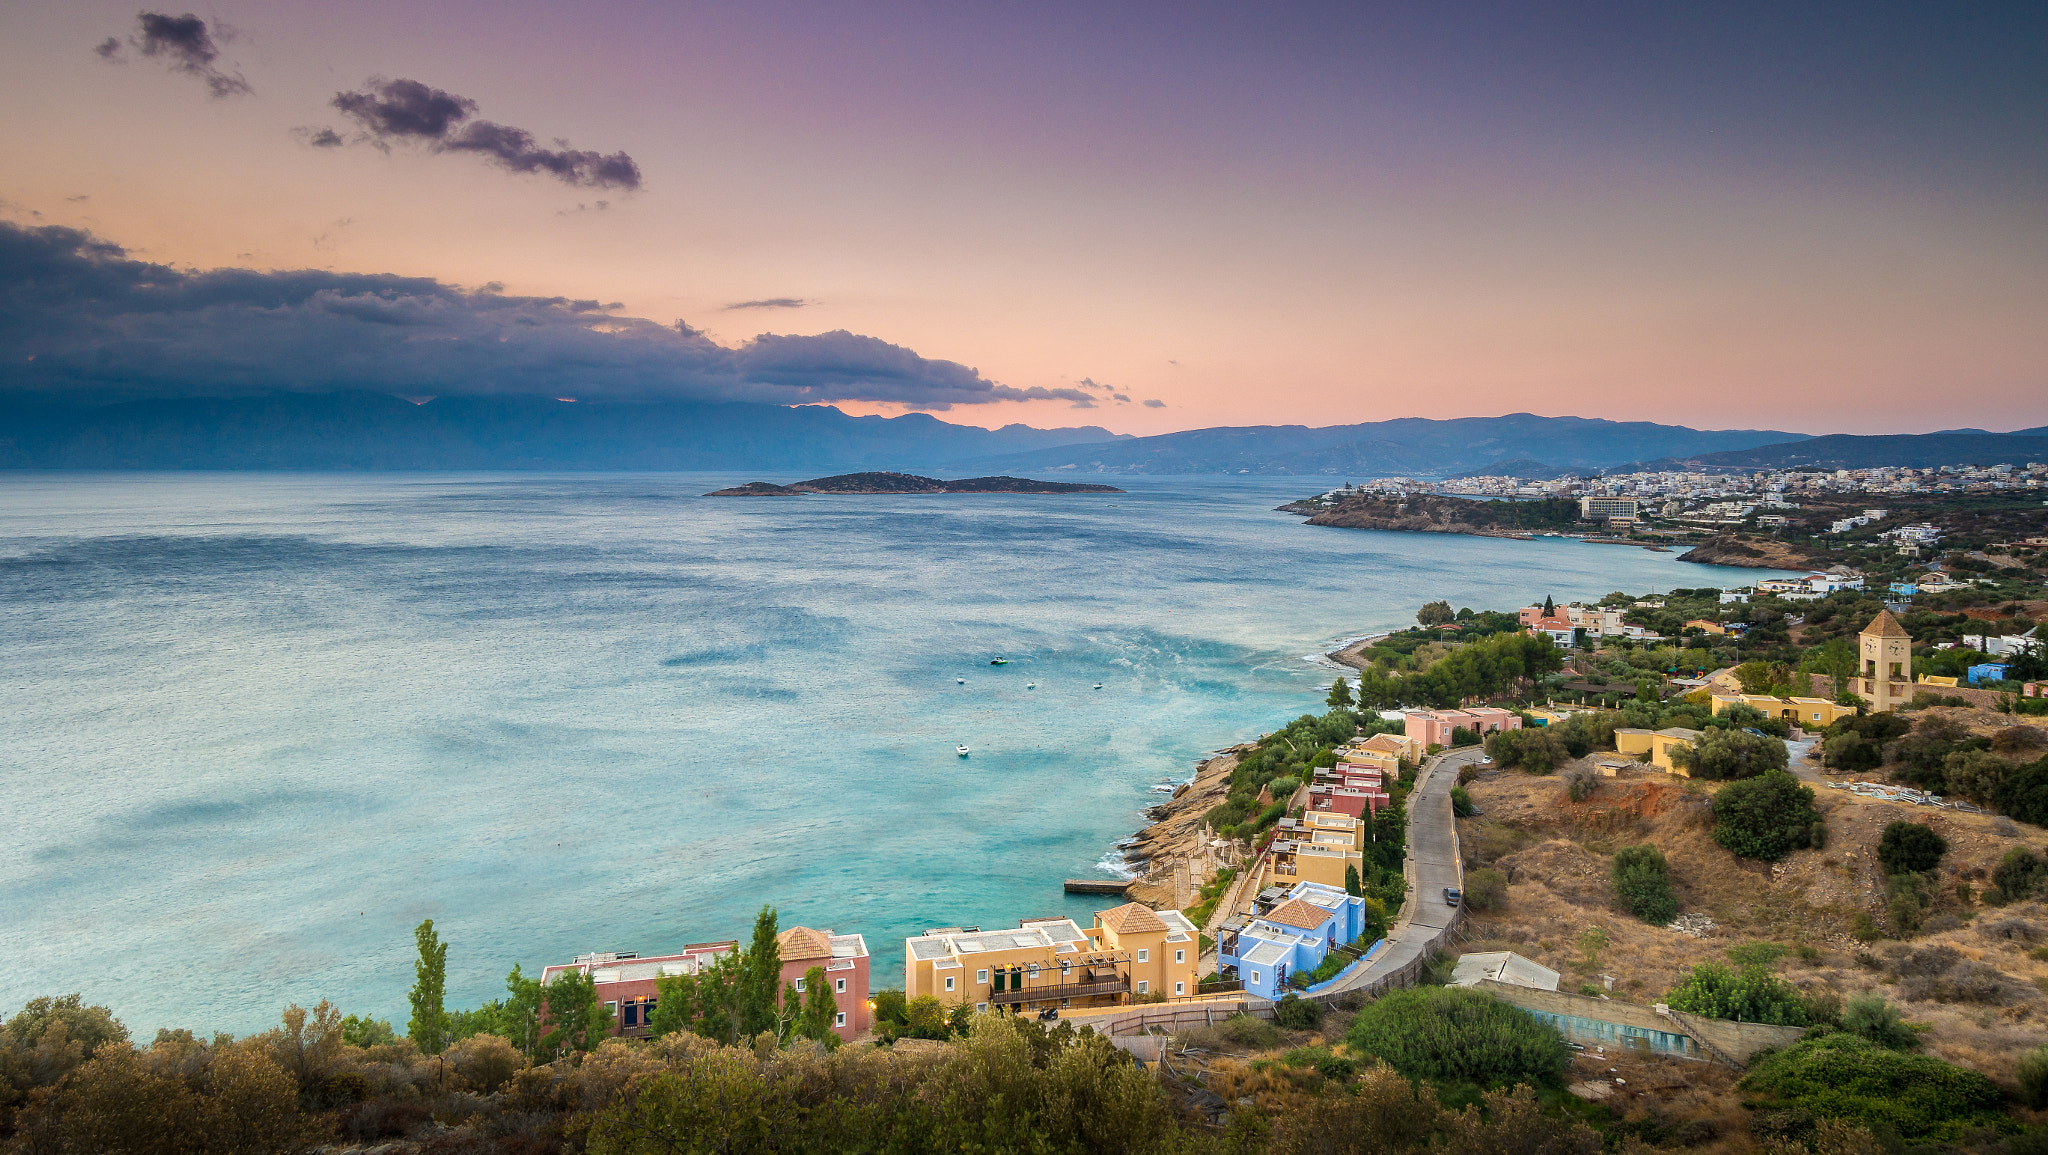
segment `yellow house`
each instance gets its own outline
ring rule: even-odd
[[[1023,919],[1016,930],[982,931],[976,928],[944,928],[905,940],[905,997],[932,995],[945,1005],[971,1004],[976,1010],[1108,1006],[1131,1002],[1136,996],[1193,996],[1199,981],[1199,931],[1177,910],[1154,911],[1136,902],[1097,914],[1094,927],[1083,929],[1067,918]]]
[[[1565,709],[1535,708],[1530,708],[1523,711],[1544,726],[1556,725],[1571,716],[1573,712]]]
[[[1342,890],[1346,881],[1346,867],[1355,867],[1363,875],[1363,843],[1368,836],[1365,823],[1340,811],[1308,811],[1294,824],[1292,840],[1275,839],[1273,857],[1276,876],[1291,882],[1315,882]]]
[[[1622,728],[1615,731],[1617,753],[1634,756],[1649,755],[1651,764],[1672,773],[1687,774],[1684,770],[1675,767],[1670,756],[1677,747],[1691,748],[1697,744],[1700,734],[1694,730],[1675,727],[1657,731],[1637,728]]]
[[[1366,763],[1378,766],[1390,776],[1398,775],[1400,761],[1420,762],[1424,756],[1424,745],[1420,740],[1394,734],[1379,734],[1360,742],[1354,742],[1340,751],[1340,760]]]
[[[1713,697],[1712,712],[1717,715],[1736,705],[1745,705],[1757,709],[1769,717],[1780,719],[1805,728],[1825,728],[1841,717],[1856,715],[1856,707],[1845,707],[1826,699],[1809,697],[1776,697],[1764,695],[1715,693]]]
[[[1959,684],[1959,679],[1954,676],[1944,676],[1923,674],[1917,675],[1916,684],[1941,688],[1956,688]]]

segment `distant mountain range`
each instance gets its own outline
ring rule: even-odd
[[[371,392],[230,399],[155,400],[96,405],[0,400],[0,468],[127,470],[742,470],[815,475],[829,472],[943,470],[949,473],[1231,474],[1304,475],[1350,480],[1399,475],[1439,478],[1493,473],[1533,478],[1636,468],[1829,468],[2048,460],[2048,426],[1999,435],[1971,429],[1892,437],[1823,436],[1764,430],[1705,431],[1650,423],[1521,414],[1440,420],[1413,418],[1318,428],[1295,426],[1220,427],[1144,437],[1113,434],[1099,427],[1039,429],[1017,424],[994,430],[951,424],[927,414],[856,418],[829,406],[683,402],[573,402],[527,397],[440,398],[422,404]]]
[[[140,401],[103,406],[55,405],[0,401],[0,468],[151,470],[781,470],[820,472],[836,468],[918,468],[1035,448],[1129,439],[1097,427],[1043,430],[1017,424],[994,430],[950,424],[921,413],[894,417],[852,417],[833,407],[727,403],[585,403],[521,397],[441,398],[422,404],[379,394],[348,393],[250,398]]]
[[[1692,468],[1711,470],[1805,469],[1833,470],[1883,467],[1928,468],[1948,464],[2017,464],[2048,460],[2048,426],[2002,434],[1973,431],[1952,431],[1915,435],[1827,435],[1792,442],[1632,464],[1616,471]]]
[[[968,463],[979,469],[1036,472],[1064,468],[1087,472],[1168,474],[1237,473],[1355,478],[1400,475],[1435,477],[1482,473],[1508,462],[1555,472],[1592,471],[1621,462],[1696,455],[1794,441],[1805,435],[1780,431],[1703,431],[1677,426],[1519,413],[1499,417],[1438,420],[1410,418],[1332,427],[1270,426],[1202,429],[1148,437],[1026,451]]]

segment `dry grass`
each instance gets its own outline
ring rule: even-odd
[[[1958,882],[1981,894],[1991,869],[2012,846],[2048,846],[2044,832],[1999,818],[1862,800],[1830,790],[1815,791],[1830,834],[1826,848],[1796,852],[1778,865],[1738,860],[1711,841],[1709,787],[1651,772],[1607,780],[1584,802],[1570,802],[1561,778],[1493,771],[1467,785],[1484,817],[1459,822],[1466,866],[1494,865],[1509,877],[1508,905],[1472,924],[1480,936],[1461,950],[1513,949],[1560,972],[1565,991],[1614,980],[1613,997],[1644,1004],[1659,999],[1695,964],[1726,961],[1727,948],[1754,939],[1795,947],[1775,967],[1808,993],[1852,994],[1875,989],[1898,1004],[1906,1020],[1921,1025],[1930,1053],[2009,1082],[2018,1056],[2048,1038],[2048,949],[2048,910],[2036,902],[1998,910],[1957,896]],[[1859,941],[1852,936],[1859,912],[1883,926],[1885,887],[1873,853],[1884,825],[1899,818],[1926,823],[1951,844],[1939,872],[1931,932],[1909,943]],[[1644,925],[1615,907],[1606,874],[1608,859],[1621,845],[1655,843],[1670,861],[1682,912],[1707,914],[1717,926],[1703,939]],[[1605,931],[1610,944],[1593,959],[1580,948],[1581,935],[1593,925]]]

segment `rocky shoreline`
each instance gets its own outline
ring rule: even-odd
[[[1116,845],[1130,868],[1140,872],[1126,892],[1130,898],[1156,908],[1178,906],[1176,861],[1185,861],[1190,865],[1190,886],[1199,888],[1208,878],[1202,867],[1212,860],[1206,840],[1215,836],[1207,831],[1204,819],[1209,810],[1226,800],[1230,779],[1241,755],[1254,747],[1248,741],[1198,762],[1194,780],[1180,787],[1170,798],[1150,807],[1144,813],[1150,824]]]

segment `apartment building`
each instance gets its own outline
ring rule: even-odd
[[[1450,746],[1452,731],[1461,728],[1483,735],[1497,731],[1521,729],[1521,718],[1514,712],[1493,707],[1471,707],[1461,710],[1412,710],[1403,712],[1405,736],[1426,746],[1431,745]]]
[[[1300,819],[1282,819],[1270,849],[1276,877],[1344,888],[1347,868],[1363,873],[1363,848],[1371,833],[1364,820],[1337,808],[1306,810]]]
[[[932,996],[948,1006],[967,1004],[980,1011],[1006,1007],[1024,1010],[1115,1006],[1142,996],[1186,997],[1195,994],[1200,978],[1198,929],[1176,909],[1155,911],[1135,902],[1096,914],[1093,926],[1084,929],[1068,918],[1025,919],[1013,930],[984,931],[977,928],[944,928],[905,940],[905,998]]]
[[[1224,977],[1240,979],[1247,993],[1277,1001],[1289,988],[1289,975],[1313,972],[1335,948],[1355,942],[1367,930],[1362,898],[1347,895],[1342,888],[1302,880],[1287,890],[1284,897],[1264,913],[1251,917],[1235,916],[1222,924],[1217,945],[1219,967]]]
[[[1760,710],[1767,716],[1809,729],[1825,728],[1841,717],[1856,715],[1856,708],[1841,706],[1827,699],[1811,697],[1777,697],[1766,695],[1712,693],[1712,713],[1718,715],[1739,704]]]
[[[570,970],[590,976],[598,998],[613,1021],[612,1034],[624,1037],[646,1037],[648,1024],[658,1002],[657,979],[663,976],[699,975],[721,956],[738,952],[738,942],[730,940],[721,942],[689,944],[679,953],[642,958],[637,952],[595,952],[574,957],[571,963],[547,966],[541,976],[543,987]]]
[[[872,1011],[869,1005],[869,955],[863,936],[797,926],[777,935],[781,964],[781,975],[784,986],[794,985],[801,996],[807,997],[807,971],[821,967],[837,1008],[833,1025],[834,1032],[848,1042],[871,1028]]]

